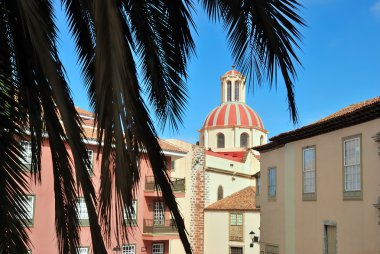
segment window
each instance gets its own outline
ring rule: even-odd
[[[126,220],[128,225],[132,225],[136,224],[137,216],[137,202],[138,201],[134,200],[132,202],[132,207],[133,207],[129,214],[128,215],[127,208],[124,212],[124,220]]]
[[[279,246],[274,245],[270,244],[266,244],[265,249],[265,253],[268,254],[279,254]]]
[[[240,213],[231,213],[230,216],[230,225],[235,225],[239,226],[243,225],[243,215]]]
[[[22,199],[22,204],[21,204],[24,208],[26,212],[25,216],[23,216],[25,226],[29,227],[33,225],[34,213],[35,200],[35,196],[31,195],[27,195],[29,196],[23,196]]]
[[[77,248],[77,254],[89,254],[89,248],[87,247],[81,247]]]
[[[136,246],[134,245],[127,244],[129,245],[123,245],[122,248],[122,254],[135,254],[136,252]]]
[[[263,145],[264,143],[264,138],[262,134],[260,137],[260,145]]]
[[[269,168],[268,173],[268,198],[271,199],[275,199],[276,197],[276,168]]]
[[[217,136],[217,148],[224,148],[225,146],[225,138],[224,134],[220,133],[218,133]]]
[[[164,244],[162,243],[154,243],[152,246],[152,254],[164,254]]]
[[[229,236],[229,240],[232,241],[243,241],[243,214],[241,213],[230,213],[230,217]]]
[[[257,175],[256,180],[256,196],[260,196],[260,190],[261,184],[260,179],[261,181],[260,176],[261,175]]]
[[[240,147],[244,148],[245,146],[245,148],[248,147],[249,143],[248,141],[249,137],[250,136],[246,133],[242,133],[240,136]]]
[[[234,97],[235,101],[239,101],[239,81],[235,81],[235,92],[234,90],[235,94],[235,99]]]
[[[171,171],[174,172],[175,170],[175,162],[172,158],[171,163]]]
[[[87,169],[89,172],[91,176],[93,173],[93,150],[87,150],[87,152],[90,162],[90,168],[87,168]]]
[[[348,138],[343,141],[343,153],[344,159],[343,157],[344,165],[344,196],[349,199],[351,198],[356,199],[362,197],[361,192],[361,161],[360,136],[352,138]]]
[[[243,248],[241,247],[230,247],[230,254],[243,254]]]
[[[77,207],[78,217],[80,221],[80,225],[83,226],[89,226],[89,220],[87,208],[84,198],[78,198],[77,203]]]
[[[164,214],[165,210],[163,202],[154,202],[154,208],[153,213],[154,225],[164,225],[165,221],[165,217]]]
[[[29,169],[32,162],[32,143],[29,141],[21,141],[20,143],[23,151],[22,152],[22,157],[21,159],[24,165]]]
[[[223,188],[221,185],[218,187],[217,194],[217,200],[219,200],[223,199]]]
[[[227,81],[227,101],[231,101],[231,81]]]
[[[303,200],[315,200],[316,198],[316,182],[315,161],[315,147],[306,147],[308,148],[303,148],[303,196]]]

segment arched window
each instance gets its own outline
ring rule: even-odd
[[[217,200],[219,200],[223,199],[223,188],[220,184],[217,191]]]
[[[239,81],[235,81],[235,101],[239,101]]]
[[[218,133],[217,136],[217,148],[224,148],[225,146],[225,137],[223,133]]]
[[[227,101],[231,101],[232,100],[231,97],[231,88],[232,90],[231,85],[231,81],[227,81]]]
[[[260,138],[260,145],[263,145],[264,141],[263,135],[261,135]]]
[[[246,133],[242,133],[240,136],[240,147],[248,147],[249,143],[249,135]]]

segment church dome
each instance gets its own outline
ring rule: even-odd
[[[247,104],[240,102],[227,102],[223,103],[211,111],[208,115],[203,125],[202,129],[208,129],[222,127],[233,127],[252,128],[262,130],[264,131],[264,126],[261,119],[257,113],[251,108]]]
[[[242,76],[242,74],[238,71],[234,69],[232,69],[228,71],[221,77],[230,76]]]

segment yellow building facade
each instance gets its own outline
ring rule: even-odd
[[[271,143],[253,148],[261,153],[261,188],[259,193],[261,212],[261,253],[312,254],[380,254],[380,156],[379,152],[380,142],[380,96],[373,99],[352,105],[312,124],[271,138]]]

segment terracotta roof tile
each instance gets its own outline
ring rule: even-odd
[[[183,153],[187,153],[187,151],[179,147],[164,140],[160,139],[159,138],[159,143],[163,151],[174,152]],[[97,137],[97,133],[95,128],[88,126],[83,126],[84,131],[85,135],[88,139],[96,139]],[[82,109],[78,107],[76,107],[76,109],[80,115],[90,116],[94,116],[94,114],[88,111]]]
[[[159,138],[159,143],[162,150],[166,151],[175,152],[183,153],[187,153],[187,151],[179,147],[164,140],[160,139]]]
[[[256,207],[256,187],[253,186],[249,186],[222,199],[212,204],[205,208],[205,210],[249,210],[251,211],[258,210],[260,209]]]
[[[336,130],[362,123],[379,118],[380,118],[380,96],[355,104],[353,104],[315,122],[297,129],[288,132],[282,133],[269,139],[270,143],[261,146],[253,147],[253,149],[261,152],[277,148],[287,143],[302,139],[311,137]]]
[[[332,114],[313,123],[311,124],[315,124],[325,122],[331,119],[332,119],[346,115],[347,115],[357,110],[364,108],[364,107],[373,105],[377,103],[380,103],[380,96],[378,97],[377,97],[354,104],[352,104]]]
[[[159,144],[161,148],[163,151],[172,152],[183,153],[187,153],[187,151],[181,148],[163,140],[159,139]],[[97,134],[96,130],[90,127],[84,127],[84,132],[88,140],[89,139],[95,139],[97,138]]]
[[[211,150],[207,150],[205,151],[206,155],[210,155],[211,156],[222,158],[233,161],[239,162],[243,162],[244,157],[246,153],[246,151],[241,151],[227,152],[216,152]]]
[[[91,112],[80,108],[76,106],[75,107],[76,109],[80,116],[81,115],[87,116],[91,117],[94,117],[94,113]]]
[[[83,127],[84,132],[87,139],[97,139],[97,133],[96,129],[95,129],[91,127]]]

